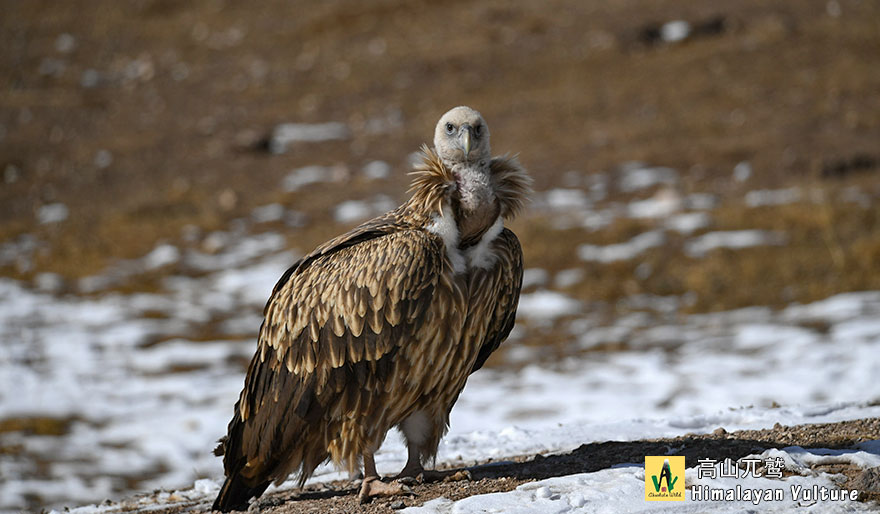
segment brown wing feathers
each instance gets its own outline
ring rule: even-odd
[[[485,273],[485,284],[474,291],[477,297],[471,305],[486,305],[486,312],[480,312],[490,320],[485,338],[471,372],[481,368],[489,357],[508,336],[513,327],[522,283],[522,254],[519,241],[511,230],[504,229],[496,242],[498,265],[492,270]]]
[[[368,411],[369,405],[381,403],[381,395],[401,378],[394,371],[396,348],[415,336],[415,327],[423,318],[433,296],[442,263],[439,242],[420,230],[384,233],[373,226],[367,230],[358,229],[298,262],[277,286],[265,310],[258,351],[250,365],[245,386],[229,429],[230,437],[224,441],[226,475],[242,475],[248,487],[260,486],[247,478],[283,478],[290,472],[299,471],[303,480],[328,457],[333,435],[343,429],[333,422],[346,417],[341,414]],[[356,461],[356,456],[340,455],[343,459]],[[351,239],[360,239],[359,244],[350,244]]]

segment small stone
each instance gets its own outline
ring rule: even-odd
[[[16,165],[8,163],[4,171],[4,181],[9,184],[16,182],[19,178],[21,174],[21,170]]]
[[[734,168],[733,174],[734,178],[737,182],[743,182],[747,180],[751,176],[752,172],[752,167],[748,161],[742,161],[737,164]]]
[[[53,58],[44,58],[40,63],[38,71],[41,75],[57,77],[61,75],[66,68],[66,64],[64,60]]]
[[[661,26],[660,31],[661,39],[666,42],[676,42],[684,40],[690,35],[691,27],[689,23],[683,20],[674,20],[668,22]]]
[[[90,68],[83,71],[80,77],[80,85],[84,88],[91,88],[95,87],[99,84],[101,77],[99,72],[94,69]]]
[[[402,501],[394,501],[396,502],[392,502],[389,506],[392,510],[400,510],[405,508],[408,506]]]
[[[373,39],[368,43],[367,48],[369,52],[373,55],[378,56],[382,55],[386,52],[387,46],[386,41],[382,38],[378,37]]]
[[[189,68],[184,62],[180,62],[175,64],[174,64],[171,70],[171,75],[173,79],[178,82],[188,79],[190,73]]]
[[[449,476],[446,481],[473,481],[473,476],[469,470],[460,470],[455,473]]]
[[[75,37],[68,33],[61,33],[56,39],[55,44],[55,48],[58,52],[63,53],[69,53],[75,49],[76,45],[76,41]]]
[[[871,468],[865,469],[856,474],[850,485],[855,489],[861,491],[875,493],[880,493],[880,467]]]
[[[235,208],[238,202],[238,197],[235,191],[231,189],[227,189],[218,194],[218,203],[221,208],[226,211],[229,211]]]
[[[105,149],[100,149],[96,154],[94,160],[94,164],[100,169],[104,169],[110,166],[113,161],[113,157],[111,153]]]

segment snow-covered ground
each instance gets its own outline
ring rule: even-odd
[[[606,326],[577,311],[577,303],[557,293],[540,291],[523,296],[523,319],[553,318],[571,328],[571,346],[587,351],[552,365],[528,364],[515,371],[484,370],[473,376],[452,414],[451,430],[440,447],[439,460],[465,463],[520,454],[569,450],[585,442],[650,438],[709,431],[721,426],[729,430],[880,416],[880,407],[870,406],[880,398],[880,292],[850,293],[776,312],[761,308],[676,318],[650,310],[622,317]],[[186,487],[199,478],[221,476],[220,462],[209,451],[223,433],[243,379],[238,360],[249,358],[254,346],[252,336],[205,342],[179,336],[212,319],[233,334],[254,333],[259,323],[259,307],[292,256],[282,251],[231,270],[216,271],[202,277],[168,280],[166,293],[57,298],[8,280],[0,281],[0,336],[4,350],[0,359],[0,418],[47,417],[69,420],[69,430],[61,436],[33,436],[19,431],[1,435],[2,446],[22,448],[21,454],[4,455],[0,461],[0,505],[8,512],[24,504],[27,495],[38,494],[54,507],[121,497],[126,478],[150,477],[137,486],[142,490]],[[534,496],[537,489],[525,486],[512,495],[529,495],[539,502],[550,502],[556,488],[601,490],[606,483],[636,481],[639,469],[625,468],[549,481],[549,498]],[[406,456],[396,434],[391,434],[377,459],[381,472],[396,472]],[[514,339],[510,358],[529,363],[539,351]],[[614,352],[588,351],[593,345],[625,340],[631,350]],[[330,466],[318,470],[316,481],[335,477]],[[442,501],[426,506],[445,513]],[[469,512],[468,502],[452,511]]]
[[[831,494],[839,494],[841,486],[831,474],[811,472],[810,464],[847,462],[864,467],[880,466],[877,444],[852,451],[808,451],[798,447],[772,450],[745,458],[764,459],[771,455],[782,459],[790,476],[780,479],[757,476],[718,478],[722,464],[716,464],[716,478],[710,478],[707,472],[699,479],[697,466],[686,468],[684,480],[686,485],[684,502],[650,502],[645,500],[645,466],[636,463],[622,465],[597,472],[571,475],[526,483],[509,492],[478,495],[456,501],[440,498],[427,502],[422,506],[400,510],[403,514],[458,514],[494,512],[509,514],[550,513],[622,513],[651,512],[700,513],[708,511],[736,513],[762,511],[818,512],[825,513],[875,511],[877,506],[857,502],[848,491],[843,499],[831,499]],[[712,500],[708,495],[713,490],[732,491],[734,495],[732,500]]]
[[[714,476],[691,461],[683,478],[685,503],[645,502],[645,462],[622,463],[601,471],[557,477],[526,483],[509,492],[477,495],[455,501],[441,497],[399,512],[411,514],[560,513],[707,512],[852,512],[877,511],[877,505],[857,502],[851,489],[846,489],[842,476],[814,470],[817,465],[847,464],[864,469],[880,467],[880,441],[867,441],[847,450],[793,447],[767,450],[744,458],[764,462],[768,459],[779,459],[784,478],[770,478],[762,468],[750,474],[739,468],[735,477],[723,477],[732,469],[722,461],[714,464]],[[733,429],[767,427],[777,422],[785,424],[819,423],[880,416],[880,406],[863,404],[840,404],[826,407],[768,409],[764,408],[731,409],[713,416],[711,421],[701,417],[670,419],[638,419],[604,423],[544,424],[541,428],[523,429],[509,426],[499,430],[489,429],[447,437],[442,445],[439,460],[460,463],[493,456],[515,455],[575,448],[584,442],[649,438],[705,431],[720,425]],[[219,492],[220,480],[200,479],[190,487],[132,498],[120,503],[85,506],[69,510],[73,514],[107,514],[175,505],[181,503],[207,508]],[[399,436],[392,431],[377,459],[380,473],[393,475],[403,466],[406,457]],[[346,475],[323,465],[310,482],[344,479]],[[295,489],[295,481],[289,480],[278,487],[270,486],[268,492]],[[734,495],[732,499],[712,500],[712,490]],[[701,488],[701,497],[694,498],[693,487]],[[845,493],[842,499],[832,499],[831,495]],[[764,498],[769,490],[773,498]]]

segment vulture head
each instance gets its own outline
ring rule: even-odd
[[[435,129],[434,146],[441,159],[448,165],[463,163],[473,163],[477,164],[481,161],[488,162],[491,157],[489,128],[479,112],[469,107],[459,106],[448,111],[441,117]]]

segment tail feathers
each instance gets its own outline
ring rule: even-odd
[[[254,487],[245,484],[242,478],[236,474],[231,477],[227,477],[211,509],[223,512],[238,511],[244,511],[248,510],[249,504],[249,500],[254,497],[259,497],[266,489],[271,482],[267,481]]]

